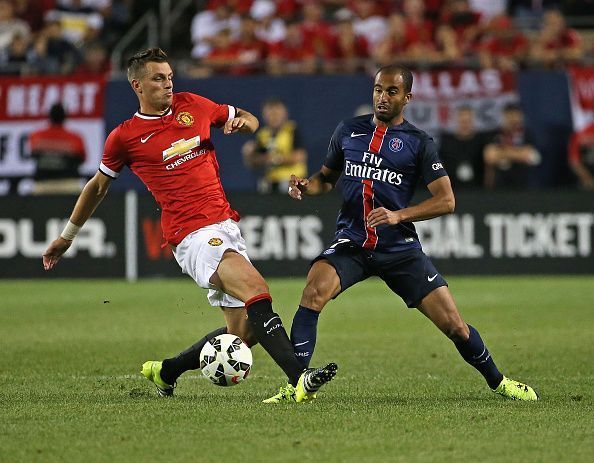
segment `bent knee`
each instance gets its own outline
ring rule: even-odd
[[[332,296],[331,292],[327,289],[323,289],[317,285],[309,284],[304,288],[302,296],[301,305],[309,308],[316,311],[321,312],[324,307],[331,298]]]

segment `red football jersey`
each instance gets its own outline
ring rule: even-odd
[[[236,110],[233,106],[217,104],[203,97],[190,93],[176,93],[173,97],[172,107],[162,116],[150,116],[138,112],[130,119],[122,123],[111,132],[106,141],[104,154],[99,169],[103,174],[116,179],[125,164],[144,182],[162,209],[161,222],[165,241],[176,246],[188,234],[202,227],[228,219],[239,220],[239,214],[232,209],[223,190],[219,174],[219,168],[210,134],[210,126],[221,127],[235,116]]]

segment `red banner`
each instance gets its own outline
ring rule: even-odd
[[[34,163],[30,158],[28,139],[31,132],[47,125],[49,109],[54,104],[61,101],[67,113],[66,127],[82,136],[85,143],[87,158],[80,170],[81,174],[89,176],[95,174],[101,158],[105,136],[104,111],[105,83],[104,78],[56,77],[37,77],[33,78],[0,78],[0,177],[28,177],[34,172]]]
[[[569,70],[570,89],[572,114],[574,131],[580,130],[590,123],[594,121],[594,67],[582,68],[575,67]]]

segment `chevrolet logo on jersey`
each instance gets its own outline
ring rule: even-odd
[[[162,152],[164,162],[176,156],[184,155],[190,153],[192,149],[197,148],[200,144],[200,136],[196,136],[188,140],[182,139],[172,143],[170,148],[167,149]]]

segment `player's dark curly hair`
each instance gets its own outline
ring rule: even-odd
[[[376,73],[375,77],[381,73],[400,74],[403,80],[404,86],[406,93],[411,92],[413,83],[413,75],[411,71],[406,67],[402,65],[398,64],[392,64],[381,67]]]
[[[134,54],[128,61],[127,76],[130,83],[133,79],[138,79],[144,70],[146,63],[151,62],[168,62],[167,54],[161,48],[151,48]]]

